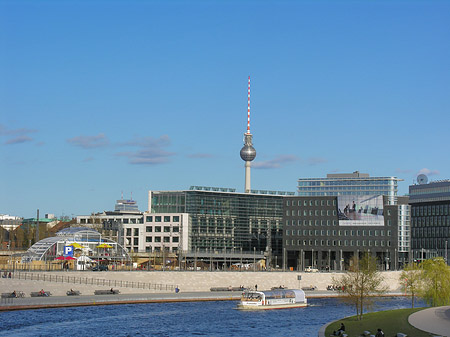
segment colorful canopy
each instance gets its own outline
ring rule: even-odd
[[[106,243],[103,243],[96,246],[98,248],[112,248],[112,246]]]

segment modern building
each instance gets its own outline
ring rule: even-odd
[[[327,174],[327,178],[302,178],[298,179],[298,196],[351,196],[374,195],[382,195],[390,197],[396,197],[398,193],[398,182],[403,180],[395,177],[371,177],[366,173],[360,173],[358,170],[352,173],[336,174]]]
[[[441,256],[448,260],[448,248],[450,240],[450,180],[435,181],[428,183],[426,177],[420,177],[423,179],[418,179],[419,184],[409,186],[409,203],[411,206],[411,226],[412,232],[411,236],[412,252],[413,258],[417,261],[437,256]]]
[[[361,256],[365,251],[377,257],[379,269],[385,270],[396,269],[405,262],[405,254],[400,254],[398,237],[399,227],[397,205],[387,206],[380,196],[362,209],[357,199],[358,206],[343,213],[339,213],[339,197],[334,196],[312,197],[298,197],[284,197],[284,231],[283,236],[285,269],[302,270],[309,266],[322,270],[343,270],[347,268],[353,256]]]
[[[274,261],[282,258],[283,196],[295,194],[291,192],[261,191],[252,190],[251,193],[236,193],[235,189],[192,186],[189,190],[179,191],[149,191],[149,209],[152,213],[159,214],[163,213],[174,214],[182,213],[188,215],[188,233],[187,254],[205,254],[214,253],[217,259],[238,259],[242,256],[248,259],[266,259],[269,267],[271,266],[272,258],[276,257]]]

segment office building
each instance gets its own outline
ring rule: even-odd
[[[417,261],[438,256],[448,259],[448,247],[450,239],[450,180],[437,181],[428,183],[426,177],[423,175],[418,177],[418,184],[409,186],[409,202],[411,206],[411,223],[412,233],[411,237],[412,251],[413,258]]]
[[[360,173],[358,170],[352,173],[338,174],[327,174],[327,178],[304,178],[298,179],[298,196],[351,196],[374,195],[384,195],[390,197],[396,197],[398,192],[398,181],[403,181],[395,177],[371,177],[366,173]]]

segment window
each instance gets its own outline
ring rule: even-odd
[[[138,238],[134,238],[134,245],[137,246],[138,245],[138,241],[139,239]]]
[[[173,237],[172,240],[173,243],[178,243],[179,241],[179,237]]]
[[[146,242],[152,242],[152,237],[146,237]]]
[[[152,232],[152,227],[150,226],[146,226],[146,232]]]
[[[170,222],[170,216],[164,216],[164,222]]]
[[[164,237],[164,242],[166,243],[170,243],[170,237]]]
[[[161,237],[155,237],[155,242],[161,242]]]
[[[139,236],[139,229],[138,228],[134,228],[134,236]]]
[[[161,226],[155,226],[155,232],[161,232]]]
[[[153,220],[153,216],[146,216],[146,222],[152,222]]]
[[[172,232],[179,232],[179,226],[174,226],[172,230],[174,231]]]
[[[155,222],[161,222],[161,216],[155,216]]]
[[[178,216],[173,216],[173,222],[179,222],[180,221],[180,217]]]
[[[131,228],[127,228],[126,231],[126,236],[131,236]]]
[[[167,232],[165,233],[170,232],[170,226],[164,226],[164,232]]]

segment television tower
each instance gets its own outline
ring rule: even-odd
[[[251,161],[255,159],[256,155],[256,151],[253,146],[252,141],[252,135],[250,132],[250,75],[248,78],[248,110],[247,127],[247,131],[244,135],[244,147],[240,150],[240,154],[241,158],[245,161],[245,193],[250,193],[251,189],[250,185],[250,173]]]

